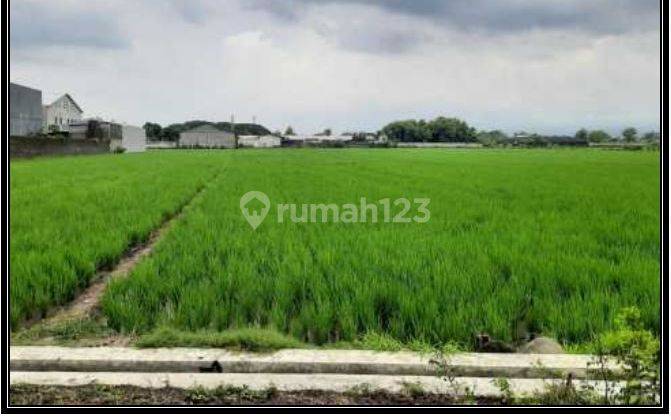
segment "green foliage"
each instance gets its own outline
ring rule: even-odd
[[[160,327],[148,334],[141,336],[135,344],[139,347],[212,347],[251,351],[268,351],[286,348],[299,348],[306,346],[294,338],[269,329],[248,328],[220,331],[216,332],[210,331],[181,331],[168,327]]]
[[[595,130],[588,133],[588,141],[592,143],[602,143],[607,142],[611,140],[611,136],[609,134],[602,130]]]
[[[285,129],[284,135],[288,136],[293,135],[295,135],[294,129],[290,126],[287,126],[286,131]]]
[[[465,122],[455,118],[439,117],[429,122],[413,120],[395,121],[385,126],[381,131],[393,142],[474,142],[478,140],[476,132],[474,128],[468,126]]]
[[[613,326],[613,313],[623,306],[639,305],[645,327],[655,331],[659,326],[659,180],[656,154],[590,150],[482,150],[477,153],[445,150],[355,149],[338,150],[296,149],[280,151],[248,150],[228,162],[226,173],[211,184],[157,245],[150,258],[142,260],[127,280],[111,283],[104,297],[104,311],[114,328],[128,332],[148,332],[163,324],[182,331],[223,331],[233,328],[268,327],[307,343],[355,342],[368,333],[389,337],[406,346],[421,342],[435,347],[451,341],[470,349],[474,332],[485,331],[501,340],[511,341],[515,322],[523,311],[529,328],[557,338],[562,343],[584,343]],[[239,198],[250,189],[264,191],[274,203],[355,203],[363,196],[370,202],[386,197],[431,197],[431,220],[426,224],[344,223],[322,224],[277,223],[275,207],[256,231],[240,215]]]
[[[651,143],[654,142],[659,142],[660,140],[660,133],[655,131],[650,131],[652,132],[646,132],[641,138],[643,141]]]
[[[24,319],[46,314],[48,308],[71,301],[78,291],[84,289],[98,268],[112,266],[128,247],[142,241],[168,217],[176,211],[225,164],[230,155],[210,152],[164,152],[154,153],[47,158],[11,162],[10,207],[10,296],[11,326],[15,330]]]
[[[614,403],[629,405],[648,405],[658,403],[660,389],[659,385],[660,353],[661,349],[659,339],[644,327],[639,308],[634,307],[627,307],[622,310],[615,321],[615,329],[601,335],[597,343],[598,354],[612,355],[623,368],[623,376],[626,383],[622,389],[611,397]]]
[[[159,124],[148,122],[146,122],[143,126],[147,139],[154,140],[158,140],[162,138],[162,128]]]
[[[161,135],[161,139],[163,140],[175,142],[179,140],[180,136],[180,131],[179,131],[174,127],[170,126],[162,129]]]
[[[28,329],[22,330],[12,335],[12,345],[33,345],[41,343],[45,340],[49,340],[49,344],[67,345],[82,340],[86,340],[98,338],[104,338],[115,333],[98,319],[71,319],[57,324],[45,323],[39,323]]]
[[[582,128],[581,129],[577,131],[574,137],[579,140],[588,141],[589,133],[586,129]]]
[[[507,135],[501,131],[497,130],[491,131],[482,131],[477,134],[477,141],[485,146],[493,146],[503,144],[507,139]]]
[[[625,128],[622,132],[622,137],[625,142],[630,143],[636,142],[637,138],[637,131],[636,129],[632,127],[627,127],[629,128]]]
[[[248,386],[238,387],[228,385],[226,386],[219,386],[213,389],[206,388],[200,386],[192,388],[186,390],[186,396],[185,400],[187,404],[192,404],[196,405],[203,404],[220,404],[223,402],[233,403],[250,402],[265,402],[279,394],[277,388],[271,387],[261,390],[251,390]]]

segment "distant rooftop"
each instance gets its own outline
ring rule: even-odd
[[[202,124],[191,129],[184,131],[185,133],[194,132],[221,132],[224,130],[220,130],[214,126],[210,124]]]

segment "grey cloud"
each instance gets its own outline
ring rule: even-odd
[[[451,0],[383,0],[379,1],[363,0],[292,0],[279,2],[272,0],[252,0],[250,7],[263,9],[285,19],[299,19],[303,7],[330,4],[357,4],[378,7],[395,13],[421,17],[461,30],[489,33],[526,31],[532,29],[578,30],[590,33],[603,34],[615,34],[638,30],[659,29],[660,6],[658,0]]]
[[[187,23],[198,24],[203,23],[206,19],[211,11],[209,7],[205,2],[196,0],[172,0],[172,4],[174,8],[183,20],[184,19]]]
[[[364,33],[363,36],[352,31],[338,37],[338,42],[342,47],[355,49],[361,51],[375,53],[400,54],[411,50],[417,45],[427,39],[420,34],[408,31],[400,30],[387,30],[385,31],[376,31]]]
[[[10,6],[10,43],[13,48],[45,47],[57,45],[113,49],[125,48],[130,45],[129,41],[121,32],[115,21],[113,15],[87,10],[78,10],[70,5],[57,6],[55,2],[42,3],[19,1],[11,1]]]

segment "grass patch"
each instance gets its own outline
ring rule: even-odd
[[[139,347],[149,348],[154,347],[209,347],[261,352],[290,348],[301,348],[307,345],[292,337],[287,336],[272,330],[247,328],[214,332],[215,331],[181,331],[167,327],[162,327],[140,337],[135,344]]]
[[[152,256],[139,264],[126,282],[112,282],[103,299],[103,308],[113,329],[146,333],[163,324],[183,331],[220,331],[249,326],[266,327],[314,345],[356,341],[368,333],[379,333],[368,344],[383,350],[424,343],[436,348],[450,341],[472,349],[472,334],[483,331],[501,340],[514,341],[517,327],[559,339],[563,345],[582,344],[612,327],[613,316],[622,306],[640,306],[645,327],[659,331],[659,194],[658,153],[581,150],[493,150],[471,151],[420,150],[344,150],[247,150],[233,155],[225,177],[219,177],[156,247]],[[426,223],[278,223],[276,207],[255,231],[240,214],[240,196],[249,191],[264,191],[272,204],[285,203],[300,203],[358,203],[362,196],[372,203],[382,199],[430,197],[431,219]]]
[[[152,152],[136,154],[82,156],[10,161],[10,302],[11,327],[15,331],[24,320],[45,315],[49,308],[71,301],[79,291],[84,290],[97,269],[112,267],[128,248],[147,239],[151,231],[181,208],[197,190],[222,169],[230,155],[226,153],[198,152]]]
[[[513,341],[517,327],[557,338],[564,346],[579,348],[613,326],[613,316],[621,307],[638,306],[645,329],[659,332],[659,153],[586,150],[433,150],[303,149],[293,150],[187,151],[41,159],[11,162],[10,231],[10,315],[13,329],[26,319],[72,299],[98,268],[113,264],[130,244],[140,242],[217,173],[226,172],[215,180],[126,280],[111,282],[101,302],[110,329],[127,334],[148,334],[160,326],[190,334],[189,342],[239,343],[225,332],[251,327],[275,331],[300,343],[325,346],[340,342],[383,350],[406,348],[426,350],[452,343],[471,349],[473,333],[484,331],[500,340]],[[364,196],[370,204],[385,199],[430,197],[431,219],[426,223],[278,223],[275,207],[257,230],[252,230],[240,213],[240,196],[253,190],[266,192],[272,203],[357,203]]]
[[[99,318],[89,318],[85,319],[74,319],[52,324],[47,322],[38,323],[35,326],[12,333],[11,338],[12,345],[45,345],[49,344],[62,345],[84,345],[88,343],[93,344],[98,341],[117,334],[117,332],[111,329],[106,325],[105,321]]]

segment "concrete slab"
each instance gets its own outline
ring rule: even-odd
[[[383,375],[435,376],[436,370],[429,363],[431,356],[408,352],[379,352],[360,350],[314,350],[300,349],[282,350],[272,353],[246,353],[215,349],[172,348],[146,349],[111,347],[73,348],[46,346],[10,347],[10,371],[146,372],[199,372],[242,373]],[[548,378],[548,371],[564,376],[570,372],[577,378],[585,378],[587,365],[593,358],[588,355],[551,354],[507,354],[461,353],[450,356],[450,367],[454,376],[471,377]],[[617,370],[616,365],[610,364],[610,369]]]
[[[465,377],[456,379],[460,391],[456,391],[440,378],[428,376],[353,375],[333,374],[251,374],[229,373],[215,374],[199,373],[77,372],[10,372],[10,384],[24,384],[58,386],[78,386],[96,384],[116,386],[127,385],[150,388],[172,387],[186,389],[197,387],[211,389],[221,386],[247,387],[253,390],[263,390],[273,387],[281,391],[317,390],[339,392],[347,392],[365,385],[372,390],[385,390],[391,392],[402,392],[405,384],[419,384],[425,392],[436,393],[463,394],[464,387],[469,387],[477,397],[492,397],[501,396],[501,391],[494,384],[492,378],[481,378]],[[544,390],[544,386],[557,380],[515,378],[508,380],[514,395],[528,394]],[[602,384],[595,382],[589,382],[598,389],[602,388]],[[584,382],[578,381],[576,386]]]

